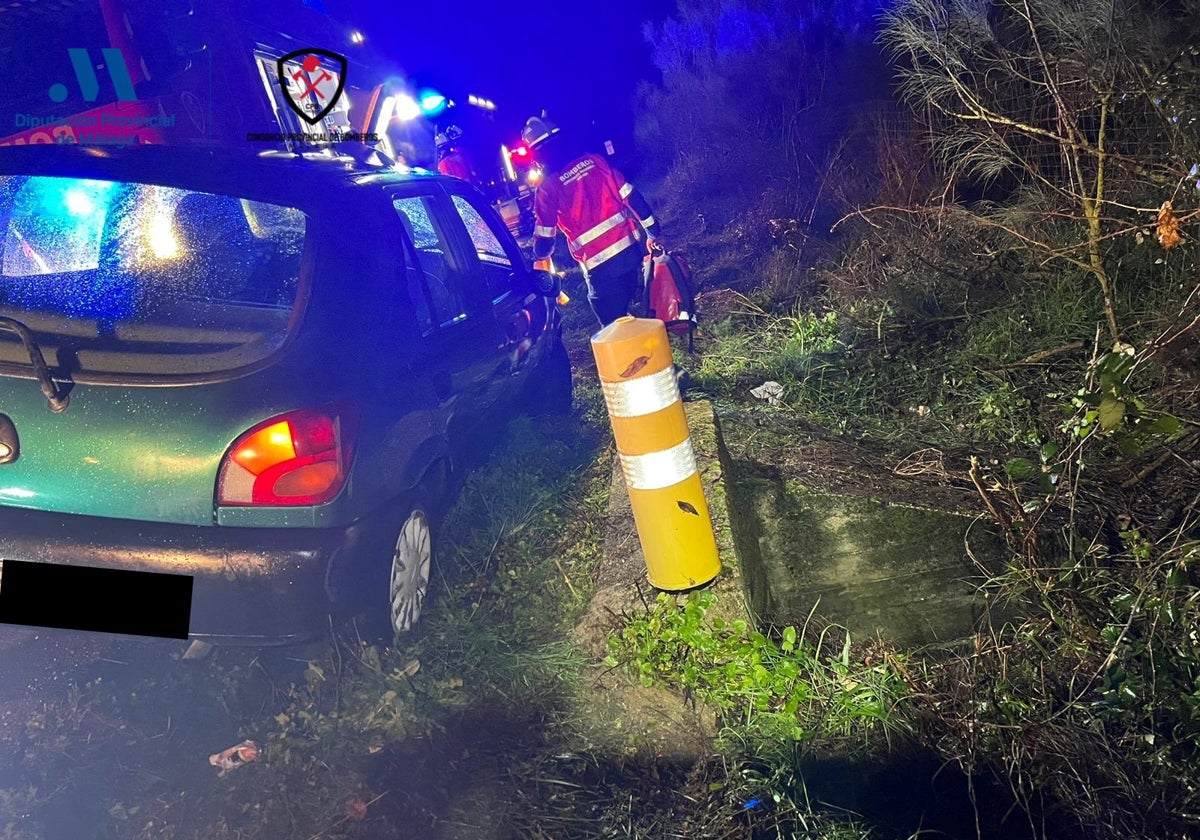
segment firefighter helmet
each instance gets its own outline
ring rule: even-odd
[[[533,149],[561,131],[556,124],[544,117],[535,117],[528,120],[522,132],[522,139],[526,146]]]
[[[462,138],[462,131],[457,125],[451,125],[443,132],[437,133],[435,137],[435,147],[440,150],[447,148],[457,142]]]

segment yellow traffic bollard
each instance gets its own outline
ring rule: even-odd
[[[651,584],[661,590],[678,591],[706,584],[716,577],[721,567],[709,513],[690,438],[665,325],[659,320],[625,316],[599,331],[591,341],[631,501],[632,508]]]

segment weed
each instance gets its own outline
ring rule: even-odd
[[[1200,559],[1195,503],[1172,510],[1169,499],[1153,493],[1153,514],[1140,513],[1133,493],[1176,452],[1194,447],[1195,424],[1152,407],[1135,374],[1152,372],[1152,349],[1140,354],[1131,349],[1099,355],[1085,369],[1082,382],[1061,405],[1067,418],[1030,458],[1013,458],[1004,465],[1007,481],[975,485],[1016,551],[1006,571],[988,583],[997,600],[1018,605],[1026,620],[979,635],[974,656],[927,667],[927,697],[937,698],[937,741],[967,766],[989,766],[1005,779],[1028,810],[1067,814],[1087,827],[1088,836],[1185,836],[1196,830],[1200,780],[1195,770],[1200,753],[1200,646],[1194,630],[1200,593],[1195,570]],[[1117,482],[1099,480],[1098,467],[1144,454],[1153,459]],[[1168,483],[1169,495],[1195,494],[1195,485]]]
[[[647,686],[662,681],[711,704],[739,737],[757,745],[781,739],[795,742],[828,741],[867,743],[875,734],[887,736],[905,729],[904,719],[895,712],[904,695],[904,685],[888,662],[868,665],[852,660],[849,634],[837,656],[823,656],[823,640],[814,645],[801,638],[796,627],[785,627],[779,640],[773,640],[739,620],[729,623],[717,617],[707,622],[705,615],[717,596],[707,592],[690,593],[681,608],[672,596],[662,593],[649,613],[636,617],[610,641],[609,665],[627,664]]]

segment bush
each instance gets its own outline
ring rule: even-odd
[[[830,165],[849,126],[854,124],[868,101],[886,97],[878,52],[870,43],[869,20],[880,3],[874,0],[843,4],[836,11],[820,3],[783,4],[757,0],[722,3],[715,0],[683,0],[675,17],[645,31],[663,78],[661,85],[645,84],[639,92],[638,141],[648,166],[662,174],[662,190],[655,204],[673,231],[671,239],[691,251],[701,282],[735,284],[741,278],[754,278],[777,244],[786,247],[786,231],[802,231],[801,242],[832,222],[827,209],[833,190]],[[776,264],[770,270],[781,282],[789,282],[795,273]]]

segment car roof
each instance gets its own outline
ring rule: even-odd
[[[44,144],[0,147],[0,175],[35,175],[139,182],[283,203],[305,209],[327,203],[339,203],[337,195],[361,186],[391,185],[415,181],[445,180],[445,176],[417,169],[397,168],[370,160],[370,150],[362,147],[353,155],[324,152],[292,153],[281,150],[264,150],[155,145],[125,147]]]

